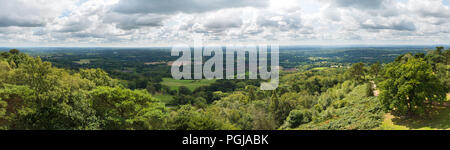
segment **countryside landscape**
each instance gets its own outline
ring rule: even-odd
[[[186,145],[196,145],[192,137],[203,139],[203,146],[217,146],[233,144],[245,148],[246,141],[256,145],[254,137],[268,137],[261,145],[307,144],[311,141],[323,142],[322,137],[331,136],[330,140],[340,144],[321,143],[316,145],[351,145],[344,142],[360,143],[354,140],[364,140],[372,145],[389,145],[384,142],[397,142],[398,136],[427,135],[449,135],[450,123],[450,0],[206,0],[0,0],[0,137],[43,135],[58,135],[56,140],[66,140],[57,134],[79,137],[90,142],[100,139],[97,135],[105,135],[111,139],[104,145],[114,145],[125,140],[143,144],[159,144],[165,147],[179,144]],[[367,136],[380,136],[381,142],[366,139]],[[418,143],[433,144],[429,142],[411,140],[406,143],[412,145]],[[357,138],[341,142],[335,140],[345,140],[340,136],[353,136]],[[394,135],[392,140],[385,139],[382,135]],[[31,138],[40,139],[57,143],[47,138]],[[383,130],[409,130],[405,131],[387,131]],[[304,136],[308,140],[297,140]]]
[[[442,47],[408,46],[378,47],[315,47],[288,46],[280,48],[280,65],[282,69],[279,88],[270,92],[258,89],[262,80],[206,80],[173,80],[170,70],[171,65],[178,57],[170,57],[170,48],[24,48],[18,49],[1,48],[1,109],[1,129],[91,129],[175,130],[357,130],[450,130],[449,85],[449,60],[450,50]]]

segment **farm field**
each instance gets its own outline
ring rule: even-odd
[[[172,90],[177,90],[179,87],[184,86],[193,91],[197,88],[201,86],[207,86],[215,82],[217,80],[205,80],[207,79],[201,80],[176,80],[172,78],[163,78],[163,80],[161,83],[161,84],[169,87],[171,91]]]

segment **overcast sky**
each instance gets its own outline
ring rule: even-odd
[[[378,44],[450,44],[450,7],[449,0],[0,0],[0,46],[127,46],[131,47],[140,46],[169,46],[173,44],[193,41],[194,37],[202,36],[211,43],[231,44],[236,43],[272,43],[302,45]]]

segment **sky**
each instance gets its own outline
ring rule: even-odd
[[[389,45],[393,44],[410,45],[429,45],[450,44],[450,0],[0,0],[0,46],[123,46],[127,47],[168,46],[181,43],[192,43],[195,39],[202,38],[204,42],[222,44],[257,44],[270,43],[284,45]]]

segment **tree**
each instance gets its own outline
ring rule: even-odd
[[[369,73],[376,78],[378,77],[379,73],[380,73],[382,68],[381,69],[381,65],[378,61],[377,63],[372,64],[369,69]]]
[[[442,84],[433,72],[431,65],[429,64],[421,58],[409,58],[405,63],[399,62],[395,62],[388,65],[384,74],[385,80],[381,82],[380,87],[381,88],[380,99],[385,109],[390,110],[395,110],[395,111],[405,115],[409,115],[422,114],[430,110],[433,102],[442,102],[445,98],[445,92]]]
[[[311,111],[310,110],[306,110],[302,109],[303,110],[295,110],[291,111],[285,122],[285,123],[284,127],[293,128],[295,128],[302,124],[308,123],[312,121],[312,117],[313,115]]]
[[[365,79],[365,75],[366,71],[364,67],[364,64],[362,63],[354,63],[356,64],[352,64],[351,68],[349,68],[348,72],[347,70],[348,75],[352,78],[351,79],[357,80],[355,81],[361,82]]]
[[[96,112],[89,107],[89,103],[87,100],[87,89],[93,86],[91,82],[72,75],[63,69],[57,69],[52,67],[50,63],[42,61],[39,57],[34,58],[22,53],[12,51],[12,55],[8,58],[10,69],[8,73],[8,79],[3,82],[4,87],[0,87],[2,100],[6,101],[8,107],[7,114],[10,118],[8,125],[10,129],[98,129],[98,123],[94,113]]]
[[[374,94],[373,90],[374,90],[372,82],[370,82],[366,84],[365,85],[366,88],[365,91],[366,96],[371,97],[369,96],[374,96]]]
[[[276,121],[278,125],[282,125],[283,123],[286,119],[291,111],[295,109],[298,105],[299,102],[298,99],[301,96],[297,93],[284,93],[279,99],[274,93],[272,100],[271,107],[275,120]]]
[[[109,130],[120,129],[136,129],[140,130],[149,129],[164,129],[166,112],[164,104],[159,102],[159,100],[155,99],[145,90],[136,90],[124,89],[120,87],[114,87],[116,88],[101,86],[90,92],[92,99],[93,107],[96,111],[98,116],[102,121],[101,128]]]
[[[4,130],[8,128],[7,127],[8,123],[7,123],[9,120],[6,114],[6,109],[8,105],[4,100],[3,102],[0,98],[0,130]]]
[[[113,87],[118,85],[118,81],[115,80],[110,77],[109,77],[108,73],[107,73],[101,69],[80,69],[79,73],[81,77],[81,78],[90,80],[96,84],[96,86],[108,86]]]
[[[450,65],[450,48],[449,48],[443,52],[443,55],[445,59],[445,63],[446,65]]]
[[[169,118],[169,129],[180,130],[225,130],[236,129],[234,126],[217,117],[210,113],[204,111],[200,111],[195,109],[190,105],[182,105],[176,112],[172,113],[170,117]]]
[[[178,90],[178,94],[181,95],[191,95],[192,93],[189,88],[188,88],[185,86],[180,86]]]
[[[10,67],[8,63],[9,62],[3,61],[0,60],[0,85],[4,83],[6,80],[7,82],[7,79],[10,73],[11,68]]]
[[[9,52],[14,55],[19,54],[21,52],[19,50],[15,49],[11,49]]]
[[[234,93],[229,95],[219,100],[214,102],[212,106],[207,108],[206,111],[211,113],[218,117],[223,118],[228,122],[229,122],[240,129],[246,130],[250,130],[253,129],[253,117],[249,111],[249,97],[242,92],[236,92]]]
[[[425,57],[429,64],[431,64],[433,71],[437,71],[437,67],[439,63],[445,63],[445,59],[442,52],[444,49],[444,47],[436,47],[436,49],[434,50],[430,50],[426,56],[427,57]]]

